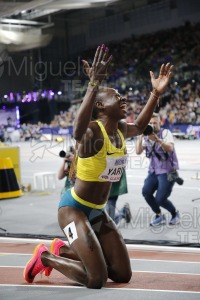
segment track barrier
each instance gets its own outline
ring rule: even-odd
[[[5,157],[7,158],[0,158],[0,199],[2,199],[13,198],[22,196],[22,192],[17,181],[16,174],[15,174],[12,161],[10,157]]]

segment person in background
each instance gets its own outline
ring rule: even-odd
[[[118,199],[119,196],[124,194],[128,193],[127,181],[126,177],[126,173],[125,168],[120,179],[121,180],[117,182],[113,182],[111,188],[109,195],[109,196],[107,203],[106,208],[108,215],[115,221],[116,225],[118,222],[116,222],[115,217],[116,207],[116,203]]]
[[[5,140],[5,130],[4,125],[0,125],[0,142],[2,142],[2,144]]]
[[[150,121],[150,124],[153,128],[153,132],[147,136],[141,135],[137,137],[136,144],[136,154],[141,154],[146,149],[146,156],[150,159],[148,176],[145,180],[143,185],[142,194],[148,204],[156,215],[154,219],[149,225],[154,226],[160,225],[166,223],[166,219],[165,215],[161,212],[161,207],[165,209],[170,212],[171,216],[170,225],[174,225],[180,223],[180,215],[175,206],[168,198],[171,194],[173,188],[178,176],[177,170],[179,169],[178,161],[174,145],[174,141],[172,133],[169,129],[161,129],[160,118],[158,114],[154,113]],[[180,185],[182,181],[178,181]]]
[[[74,125],[73,136],[78,145],[77,152],[76,181],[73,188],[67,190],[59,203],[58,214],[58,222],[69,243],[69,247],[59,239],[53,240],[50,252],[44,244],[39,244],[34,251],[33,255],[24,270],[24,279],[31,284],[37,274],[44,271],[46,275],[50,274],[53,268],[72,280],[88,288],[99,289],[105,286],[108,278],[117,283],[128,283],[132,276],[132,271],[128,252],[123,238],[115,223],[108,215],[105,208],[112,182],[119,181],[126,165],[127,157],[125,139],[141,134],[145,129],[157,104],[159,96],[164,90],[169,82],[172,72],[173,66],[168,63],[161,66],[158,78],[150,71],[152,90],[145,106],[133,124],[125,123],[127,103],[126,98],[120,95],[116,89],[100,86],[105,78],[112,58],[107,47],[102,45],[97,48],[91,68],[87,61],[83,61],[87,73],[89,77],[89,83],[83,100],[77,113]],[[94,116],[95,121],[91,121]]]
[[[70,169],[72,162],[73,164],[75,152],[73,146],[71,146],[69,150],[65,155],[63,159],[62,165],[61,166],[58,172],[58,179],[61,180],[64,178],[65,178],[65,184],[62,190],[61,191],[61,197],[63,196],[68,189],[74,186],[75,180],[75,175],[73,172],[72,176],[68,176],[70,175]]]

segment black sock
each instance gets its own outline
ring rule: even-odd
[[[176,216],[176,210],[175,212],[171,212],[172,218],[175,218]]]
[[[161,213],[161,209],[157,214],[156,212],[156,218],[160,217]]]
[[[156,218],[160,217],[162,215],[160,214],[156,214]]]

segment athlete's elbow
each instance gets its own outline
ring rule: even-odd
[[[79,133],[74,131],[73,136],[74,139],[78,142],[80,142],[82,137],[83,136]]]
[[[145,125],[142,123],[137,121],[135,122],[135,126],[137,129],[137,134],[138,136],[142,134],[143,134],[143,133],[147,126],[145,123]]]
[[[73,128],[73,138],[77,141],[79,141],[81,138],[81,134],[79,122],[78,122],[75,120]]]
[[[79,128],[74,128],[73,134],[73,138],[78,142],[80,142],[83,136],[83,132],[78,129]]]

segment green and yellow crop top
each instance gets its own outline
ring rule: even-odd
[[[127,158],[125,141],[123,135],[118,128],[118,133],[122,141],[122,148],[117,148],[111,143],[104,127],[102,123],[98,119],[97,122],[100,128],[104,138],[104,143],[100,151],[96,155],[86,158],[82,158],[78,156],[77,161],[77,172],[76,177],[82,180],[87,181],[93,181],[104,182],[106,181],[115,182],[120,180],[123,170],[126,166]]]

